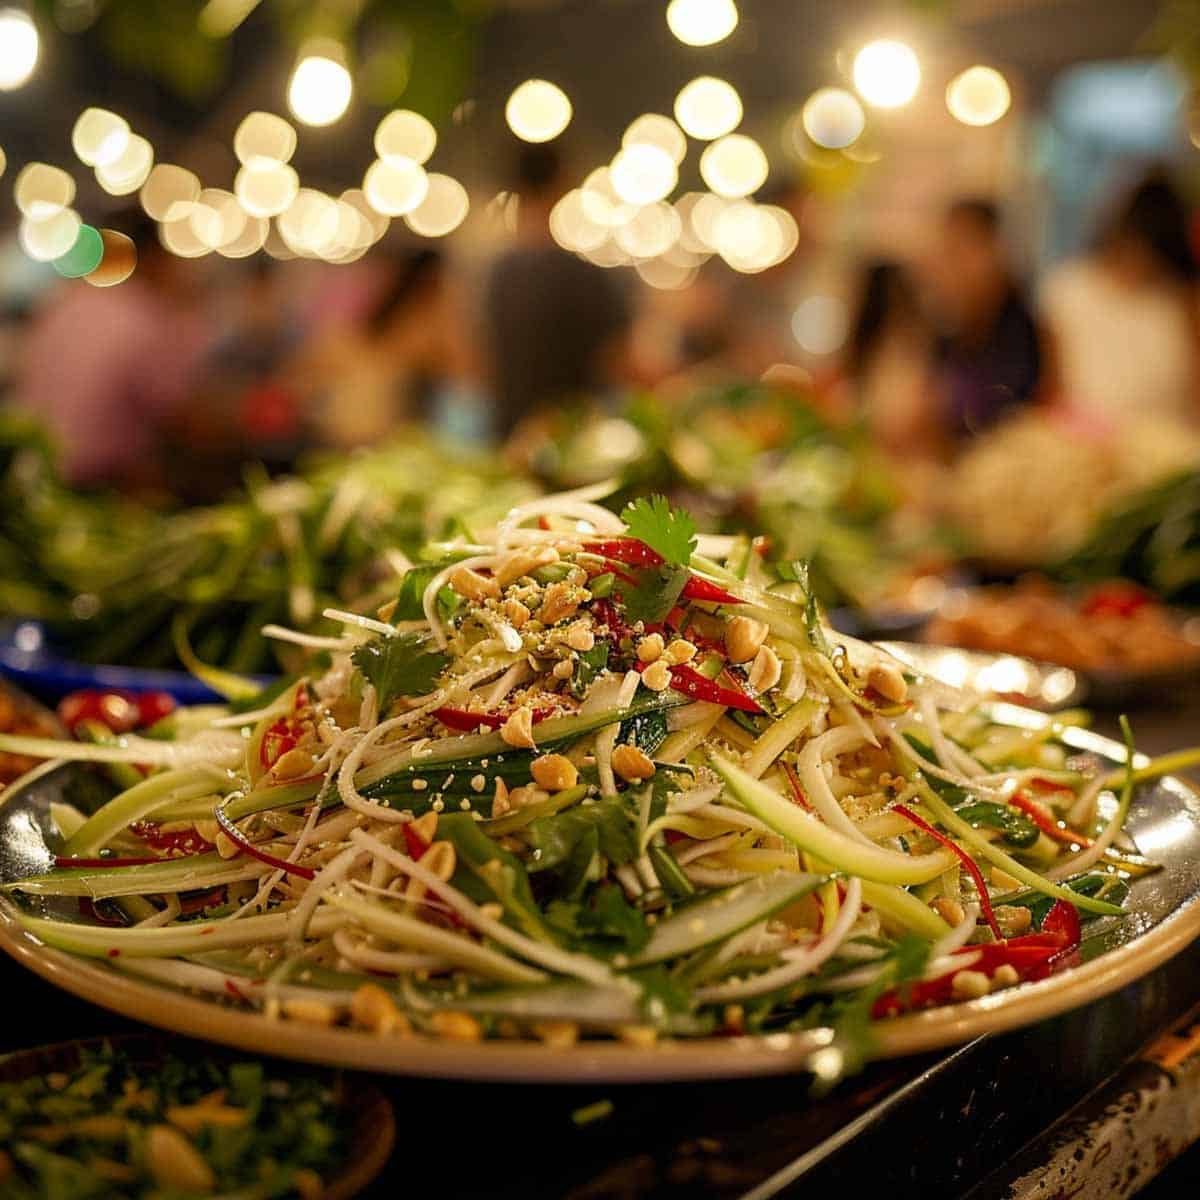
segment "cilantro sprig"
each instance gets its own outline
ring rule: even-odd
[[[375,686],[380,710],[384,712],[394,699],[403,695],[419,695],[429,692],[450,662],[449,656],[432,648],[432,640],[427,634],[405,633],[393,636],[376,638],[357,647],[352,655],[352,661],[366,680]]]
[[[686,566],[697,546],[695,522],[686,511],[672,508],[665,496],[656,494],[646,498],[640,498],[627,505],[620,515],[630,535],[643,542],[663,558],[666,563],[675,566]]]

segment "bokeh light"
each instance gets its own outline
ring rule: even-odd
[[[330,197],[314,189],[302,188],[289,208],[277,218],[277,228],[290,249],[301,255],[316,256],[321,248],[331,246],[337,235],[339,212],[337,203]]]
[[[687,153],[687,139],[683,131],[670,117],[655,113],[647,113],[635,119],[626,130],[622,140],[623,147],[641,144],[654,146],[666,152],[678,166],[682,163]]]
[[[65,170],[43,163],[35,162],[27,165],[19,172],[14,183],[14,200],[22,214],[34,221],[43,221],[55,215],[71,204],[75,195],[75,182]]]
[[[678,263],[666,257],[657,257],[635,263],[635,269],[642,280],[651,287],[663,290],[678,290],[688,287],[695,279],[698,273],[698,265]]]
[[[552,140],[564,131],[572,118],[573,110],[570,100],[562,89],[548,80],[530,79],[521,84],[511,93],[506,104],[505,115],[509,127],[518,138],[531,143],[540,143]]]
[[[145,212],[155,220],[169,223],[186,218],[192,205],[200,194],[201,182],[193,172],[174,164],[160,163],[152,168],[140,192],[140,201]]]
[[[625,203],[638,206],[654,203],[667,197],[675,187],[678,179],[677,165],[669,153],[657,146],[637,142],[619,151],[610,165],[610,179],[616,195]]]
[[[315,127],[327,126],[337,121],[345,112],[349,105],[353,91],[352,79],[344,64],[324,54],[309,54],[298,63],[292,75],[288,90],[288,105],[294,116],[303,123]]]
[[[732,132],[740,124],[743,114],[743,105],[737,90],[726,81],[712,76],[701,76],[686,84],[677,95],[674,105],[675,118],[686,133],[697,140],[714,140]]]
[[[998,70],[982,65],[976,65],[967,69],[951,80],[946,90],[946,102],[948,110],[955,119],[969,126],[982,127],[995,123],[1007,113],[1011,104],[1011,91],[1005,78]]]
[[[769,168],[767,157],[761,146],[750,137],[740,134],[731,134],[712,143],[705,150],[700,159],[700,171],[705,184],[716,194],[729,198],[747,196],[760,188],[767,179]]]
[[[734,0],[671,0],[666,13],[668,26],[676,38],[685,44],[693,46],[706,46],[716,44],[730,35],[738,24],[739,14]]]
[[[8,7],[0,9],[0,90],[14,90],[20,87],[30,78],[38,61],[40,42],[38,31],[28,14],[16,8]]]
[[[635,207],[621,200],[614,188],[609,167],[601,166],[592,171],[583,182],[581,200],[584,211],[590,220],[601,226],[610,227],[622,224],[632,216]]]
[[[103,242],[99,231],[92,226],[81,224],[74,243],[68,251],[59,257],[54,259],[52,265],[59,274],[67,278],[77,278],[87,275],[99,265],[103,256]]]
[[[378,242],[387,232],[390,226],[390,218],[374,209],[360,189],[347,189],[340,195],[340,201],[353,207],[364,220],[371,243]]]
[[[387,114],[378,124],[374,137],[375,150],[380,159],[387,161],[397,158],[405,158],[420,164],[426,163],[436,148],[437,134],[433,125],[423,116],[410,110],[396,110]]]
[[[614,230],[613,236],[619,246],[635,259],[653,258],[668,251],[678,240],[682,226],[681,219],[672,205],[661,201],[638,208],[628,221]]]
[[[2,147],[0,147],[0,177],[2,177],[5,172],[7,165],[7,157]]]
[[[275,114],[262,111],[255,111],[248,114],[240,123],[234,137],[233,146],[236,157],[243,166],[255,169],[270,169],[281,163],[287,163],[294,154],[297,143],[296,129],[283,118]]]
[[[115,165],[127,150],[131,137],[130,128],[126,120],[117,114],[103,108],[89,107],[83,111],[77,119],[72,131],[72,148],[79,159],[85,164],[97,168]]]
[[[299,177],[294,168],[284,162],[275,162],[271,167],[243,166],[235,178],[234,191],[243,209],[253,217],[264,218],[275,216],[286,210],[295,198],[299,190]]]
[[[120,196],[127,195],[139,190],[147,180],[153,166],[154,150],[147,138],[134,134],[128,138],[125,150],[115,161],[108,165],[96,166],[96,177],[102,188],[111,195]]]
[[[70,208],[61,208],[54,214],[38,220],[27,216],[20,222],[18,236],[22,248],[31,259],[41,262],[49,262],[69,252],[76,242],[81,226],[81,220],[77,212]]]
[[[243,234],[248,217],[235,196],[224,189],[208,188],[201,191],[188,216],[190,227],[196,238],[210,250],[216,250],[235,241]]]
[[[187,203],[187,213],[170,221],[161,222],[158,231],[159,239],[164,248],[178,256],[188,258],[199,258],[211,252],[211,248],[197,237],[193,231],[190,220],[191,213],[197,207],[197,201]]]
[[[843,149],[853,144],[865,129],[865,113],[858,99],[848,91],[842,88],[828,87],[815,91],[804,104],[801,115],[804,131],[816,145],[830,149]]]
[[[742,200],[730,205],[719,214],[714,225],[715,247],[725,261],[736,270],[748,273],[761,271],[778,261],[783,249],[782,231],[770,212],[750,201]]]
[[[86,282],[97,287],[111,287],[122,283],[132,275],[136,267],[137,253],[135,244],[127,235],[111,229],[104,229],[99,232],[103,243],[103,256],[98,267],[85,277]]]
[[[549,219],[550,232],[556,243],[565,250],[582,253],[589,253],[598,249],[609,238],[607,229],[590,218],[584,206],[581,189],[572,189],[562,196],[552,208]]]
[[[466,217],[469,210],[469,198],[465,188],[459,181],[445,174],[429,173],[426,196],[419,205],[405,216],[405,222],[415,232],[426,237],[438,237],[446,235],[458,227]]]
[[[378,212],[387,216],[402,216],[414,210],[425,198],[429,186],[427,174],[421,165],[410,159],[397,158],[390,161],[376,160],[365,174],[362,189],[370,205]]]
[[[905,43],[887,38],[868,43],[854,57],[852,72],[855,87],[865,101],[877,108],[896,108],[905,105],[915,96],[921,77],[920,66],[915,52]]]
[[[734,202],[723,197],[712,193],[701,193],[691,208],[689,214],[689,224],[696,240],[708,251],[715,251],[717,244],[716,225],[722,213]]]
[[[706,255],[711,252],[711,245],[699,236],[693,222],[695,208],[707,193],[689,192],[676,199],[674,207],[680,218],[681,226],[678,247],[687,253],[695,255]]]
[[[844,343],[848,330],[848,316],[846,304],[837,297],[820,294],[814,294],[804,299],[795,310],[791,323],[794,338],[803,350],[815,356],[825,356],[833,353]]]
[[[268,220],[261,217],[251,216],[246,219],[241,232],[237,237],[217,248],[222,256],[235,259],[248,257],[261,249],[265,243],[270,224]]]

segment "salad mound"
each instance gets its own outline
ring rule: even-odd
[[[1121,833],[1133,790],[1133,766],[1110,775],[1060,742],[1061,725],[1002,725],[986,702],[925,679],[878,651],[825,628],[801,563],[768,567],[750,539],[696,535],[692,519],[657,496],[631,503],[619,517],[594,503],[596,489],[540,499],[514,509],[494,530],[431,546],[376,617],[327,610],[345,633],[321,638],[272,626],[265,632],[311,651],[309,673],[255,698],[234,678],[230,705],[178,711],[151,729],[84,744],[0,737],[0,749],[101,763],[122,788],[91,814],[56,805],[63,844],[51,870],[13,885],[27,929],[45,942],[135,975],[291,1020],[460,1039],[529,1038],[563,1046],[583,1037],[618,1037],[642,1046],[661,1038],[834,1026],[846,1035],[847,1061],[868,1047],[871,1021],[1039,979],[1076,958],[1083,919],[1120,915],[1128,878],[1148,868]],[[77,897],[107,919],[100,925],[38,915],[38,897]]]

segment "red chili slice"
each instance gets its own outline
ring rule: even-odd
[[[893,810],[901,815],[940,844],[952,851],[973,879],[979,896],[980,906],[989,927],[997,940],[1002,940],[1003,936],[994,915],[987,887],[979,868],[969,854],[949,838],[918,816],[905,805],[895,805]]]
[[[1042,832],[1055,841],[1065,844],[1076,844],[1086,849],[1093,841],[1085,835],[1060,824],[1046,808],[1030,797],[1018,793],[1010,798],[1010,804],[1028,816]]]
[[[799,779],[793,767],[787,763],[783,763],[782,766],[792,792],[793,798],[797,805],[811,813],[812,809],[803,791]]]
[[[409,856],[418,861],[429,848],[430,844],[413,829],[412,823],[402,825],[402,829]]]
[[[671,688],[688,696],[692,699],[718,704],[754,714],[760,714],[764,711],[757,702],[745,692],[718,684],[687,665],[677,665],[670,668]],[[638,663],[635,669],[644,670],[646,665]]]
[[[703,602],[721,604],[738,604],[742,601],[736,596],[708,580],[691,573],[681,592],[682,598]]]
[[[240,851],[278,870],[310,881],[316,877],[316,872],[311,869],[279,858],[260,848],[246,838],[219,805],[213,812],[218,824],[227,837],[235,844]]]

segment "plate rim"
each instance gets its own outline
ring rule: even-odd
[[[458,1042],[417,1036],[383,1038],[371,1032],[282,1021],[191,996],[152,981],[124,975],[106,965],[47,946],[21,926],[12,900],[0,893],[0,949],[51,984],[92,1003],[164,1030],[245,1050],[312,1063],[395,1075],[458,1080],[563,1084],[674,1082],[796,1073],[803,1070],[811,1053],[827,1043],[822,1030],[719,1037],[664,1039],[650,1048],[615,1041],[581,1041],[569,1050],[529,1041]],[[1200,938],[1200,896],[1197,892],[1146,933],[1067,972],[965,1002],[883,1020],[875,1027],[876,1058],[897,1058],[937,1049],[949,1049],[983,1035],[1004,1032],[1041,1021],[1101,998],[1143,977]],[[54,759],[38,766],[0,792],[0,807],[40,776],[71,763]],[[1198,796],[1200,791],[1181,778],[1169,775],[1159,782]],[[1088,740],[1121,751],[1114,741],[1091,733]]]

